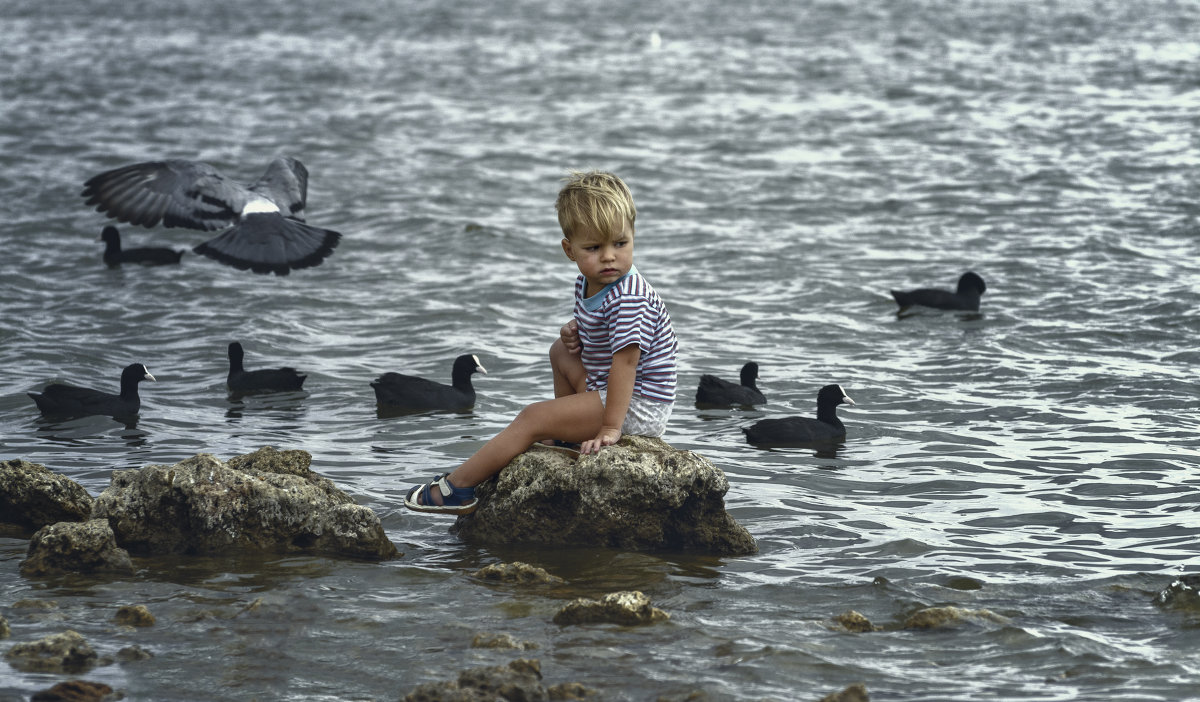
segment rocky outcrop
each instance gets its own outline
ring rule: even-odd
[[[61,634],[54,635],[31,643],[14,645],[4,656],[12,667],[28,672],[76,673],[89,669],[97,663],[98,657],[96,653],[81,635],[74,631],[68,630]]]
[[[567,683],[548,687],[543,686],[539,660],[534,659],[517,659],[504,666],[480,667],[461,672],[455,681],[423,684],[401,699],[405,702],[535,702],[551,700],[577,700],[592,697],[592,691],[577,683]]]
[[[47,525],[65,521],[83,521],[88,519],[92,509],[93,499],[82,486],[67,478],[53,473],[45,466],[18,459],[0,462],[0,521],[13,523],[35,530]]]
[[[599,546],[635,550],[679,550],[724,555],[743,555],[757,552],[753,537],[725,511],[724,498],[729,486],[725,475],[702,456],[690,451],[676,449],[657,438],[626,436],[616,445],[604,448],[599,454],[578,456],[537,444],[518,456],[493,479],[476,486],[480,507],[473,514],[459,516],[453,528],[463,540],[487,543],[518,543],[563,546]]]
[[[643,593],[636,591],[608,593],[599,600],[579,598],[567,604],[554,615],[553,622],[562,625],[570,625],[600,623],[611,623],[626,626],[645,624],[668,620],[670,616],[665,612],[652,606],[648,597]]]
[[[20,565],[20,573],[28,578],[64,572],[91,573],[104,572],[130,575],[134,569],[128,552],[118,546],[114,534],[107,521],[99,518],[83,522],[61,522],[41,528],[31,538],[26,558]]]
[[[209,454],[199,454],[172,466],[152,465],[139,469],[114,471],[111,484],[96,500],[92,516],[107,519],[121,545],[137,553],[164,554],[216,554],[234,549],[317,553],[381,560],[399,555],[387,537],[378,518],[369,508],[355,504],[349,496],[310,469],[311,455],[304,451],[278,451],[268,446],[254,453],[223,462]]]

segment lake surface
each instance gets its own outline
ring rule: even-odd
[[[564,3],[504,0],[473,6],[402,0],[135,1],[9,0],[0,15],[0,409],[0,457],[39,462],[100,494],[115,470],[174,463],[204,451],[225,459],[268,445],[310,451],[315,469],[376,513],[404,557],[380,565],[314,557],[137,559],[135,578],[22,579],[26,538],[0,537],[0,612],[13,628],[1,649],[73,628],[104,657],[138,644],[155,657],[68,676],[19,672],[0,660],[0,700],[20,700],[71,676],[108,683],[135,700],[392,700],[467,668],[538,657],[547,683],[582,682],[606,700],[813,700],[861,681],[875,700],[1200,700],[1200,613],[1155,607],[1154,594],[1200,565],[1197,413],[1200,316],[1200,5],[1171,2],[849,2]],[[729,477],[728,511],[758,539],[759,554],[740,558],[467,545],[447,531],[452,519],[415,515],[401,506],[406,489],[466,458],[527,403],[550,396],[546,350],[570,312],[574,268],[562,255],[552,201],[567,170],[598,167],[622,174],[638,201],[638,265],[669,305],[680,341],[680,398],[665,440],[705,455]],[[343,232],[344,242],[322,266],[283,277],[251,275],[189,253],[173,267],[104,267],[96,238],[106,221],[78,196],[88,176],[129,162],[194,157],[248,182],[283,152],[309,167],[308,222]],[[369,382],[389,370],[448,380],[451,359],[470,351],[487,367],[473,413],[379,415]],[[104,417],[43,421],[26,394],[54,381],[113,388],[128,362],[144,362],[158,381],[143,385],[141,417],[132,427]],[[836,381],[858,404],[840,409],[849,436],[834,449],[754,449],[739,430],[760,418],[814,413],[816,390]],[[567,600],[625,589],[643,590],[672,620],[643,628],[556,626],[550,618]],[[988,281],[980,313],[897,316],[890,288],[949,287],[968,269]],[[229,341],[245,345],[247,368],[293,365],[309,375],[302,393],[230,400],[224,385]],[[701,373],[733,378],[744,361],[757,360],[768,404],[753,410],[698,410],[691,402]],[[521,560],[567,580],[550,590],[489,585],[470,577],[481,565]],[[942,604],[995,613],[941,631],[900,630],[911,612]],[[207,238],[199,232],[122,227],[126,245],[194,246]],[[151,629],[121,630],[110,621],[121,604],[145,604],[158,619]],[[528,651],[471,648],[476,633],[506,633],[537,646]],[[855,609],[884,630],[852,635],[831,618]]]

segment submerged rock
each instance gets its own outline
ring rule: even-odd
[[[610,623],[628,626],[644,624],[667,620],[671,617],[665,612],[652,606],[648,597],[639,591],[624,591],[607,594],[597,601],[585,598],[579,598],[567,604],[555,614],[553,620],[555,624],[566,625],[601,623]]]
[[[539,661],[535,659],[517,659],[504,666],[485,667],[466,670],[460,673],[457,680],[440,683],[427,683],[419,686],[412,692],[402,698],[406,702],[490,702],[494,700],[548,700],[548,693],[543,685]]]
[[[970,610],[952,606],[923,608],[907,618],[903,625],[903,629],[932,629],[956,626],[965,622],[986,622],[1006,625],[1011,621],[986,609]]]
[[[517,561],[511,563],[497,564],[491,564],[476,571],[472,576],[487,581],[523,584],[548,584],[553,585],[565,583],[564,579],[550,574],[545,569],[521,562]]]
[[[20,565],[21,575],[32,577],[64,572],[92,573],[97,572],[132,573],[134,569],[128,552],[118,546],[113,531],[104,519],[94,519],[84,522],[62,522],[43,527],[34,534],[29,544],[26,558]]]
[[[724,474],[698,453],[676,449],[657,438],[626,436],[616,445],[604,448],[599,454],[578,456],[537,444],[515,458],[499,475],[475,488],[481,506],[472,514],[459,516],[453,528],[464,540],[488,543],[531,543],[562,546],[599,546],[635,550],[681,550],[726,555],[754,554],[758,548],[750,534],[725,511],[724,498],[729,486]]]
[[[1167,609],[1200,614],[1200,574],[1187,574],[1181,576],[1156,595],[1154,601],[1157,606]]]
[[[535,643],[524,641],[519,641],[510,635],[505,633],[479,633],[473,639],[471,643],[471,648],[500,649],[510,649],[529,650],[539,648]]]
[[[63,476],[54,473],[44,466],[19,459],[0,462],[0,521],[17,524],[33,529],[63,521],[86,521],[92,512],[93,499],[82,486]]]
[[[74,631],[68,630],[61,634],[54,635],[31,643],[13,645],[5,655],[6,660],[15,668],[28,672],[76,673],[89,669],[97,663],[98,656],[81,635]]]
[[[869,697],[866,686],[860,683],[856,683],[848,686],[842,691],[825,696],[818,702],[869,702]]]
[[[847,631],[859,633],[875,631],[880,628],[872,624],[867,617],[854,610],[850,610],[842,614],[834,617],[834,621]]]
[[[199,454],[172,466],[152,465],[139,469],[114,471],[111,485],[96,499],[93,516],[108,519],[121,545],[136,552],[160,554],[213,554],[235,549],[318,553],[381,560],[399,555],[385,534],[379,519],[369,508],[358,505],[330,481],[310,470],[311,456],[305,451],[278,451],[268,446],[254,453],[223,462],[209,454]]]
[[[37,692],[31,698],[31,702],[113,702],[124,698],[124,694],[103,683],[76,680],[59,683],[48,689]]]
[[[119,608],[114,616],[114,621],[118,624],[126,626],[139,627],[147,627],[152,626],[156,623],[156,619],[146,606],[142,605],[124,605]]]

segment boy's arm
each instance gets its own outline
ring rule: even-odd
[[[615,444],[622,437],[621,429],[630,404],[636,377],[636,370],[641,351],[639,345],[631,344],[614,353],[608,379],[606,401],[603,412],[602,428],[596,437],[581,444],[581,454],[597,453],[604,446]]]

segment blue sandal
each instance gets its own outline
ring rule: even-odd
[[[475,496],[475,488],[456,488],[448,481],[448,473],[436,477],[433,481],[426,485],[412,488],[408,493],[405,500],[405,506],[412,510],[420,512],[461,515],[470,514],[478,508],[478,500]],[[436,486],[442,497],[443,504],[439,505],[433,502],[431,489]],[[418,495],[423,502],[417,502]]]

